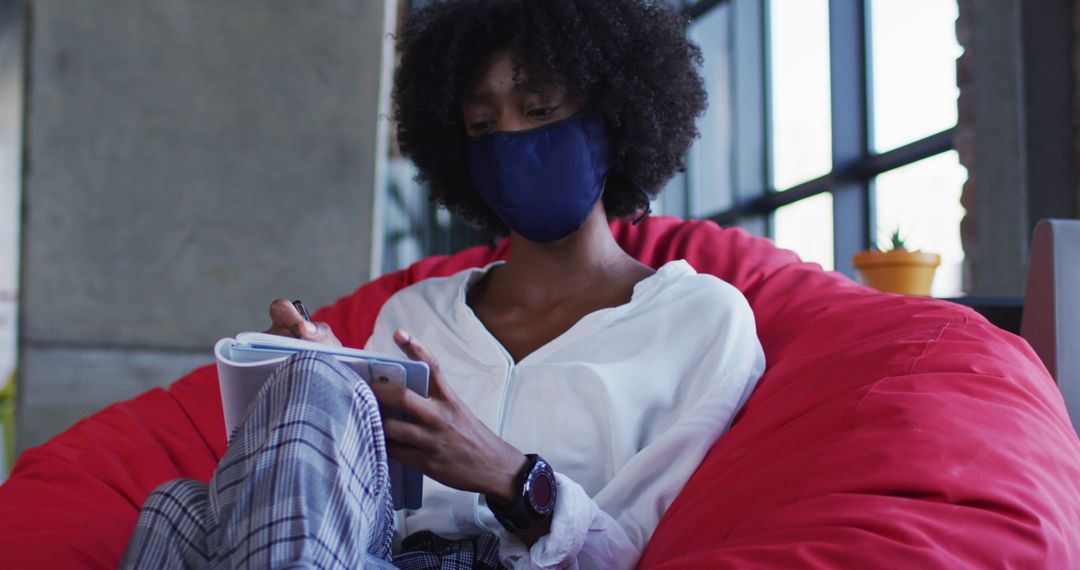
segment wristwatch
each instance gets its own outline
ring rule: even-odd
[[[556,483],[553,470],[543,458],[535,454],[528,454],[526,464],[515,480],[515,497],[513,502],[508,505],[499,505],[497,501],[487,500],[488,506],[500,524],[509,531],[516,534],[521,531],[527,530],[541,523],[553,512],[556,500]]]

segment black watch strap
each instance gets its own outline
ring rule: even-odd
[[[553,470],[543,458],[535,454],[529,454],[525,465],[515,480],[515,492],[514,501],[508,505],[495,504],[488,498],[488,507],[502,526],[512,533],[517,533],[534,527],[540,524],[553,512],[556,499],[556,483]]]

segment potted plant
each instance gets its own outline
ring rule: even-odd
[[[940,254],[909,250],[898,228],[891,236],[891,247],[883,250],[879,248],[855,254],[852,259],[853,266],[859,273],[863,284],[881,291],[910,295],[929,296],[935,271],[940,264]]]

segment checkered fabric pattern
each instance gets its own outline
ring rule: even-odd
[[[442,569],[499,568],[497,536],[486,535],[470,540],[447,540],[425,531],[406,538],[406,551],[392,557],[393,515],[384,438],[377,401],[365,382],[334,359],[311,352],[293,356],[269,378],[253,404],[248,416],[237,429],[209,484],[188,479],[167,482],[147,496],[120,568],[296,568],[343,569],[367,568]]]
[[[141,512],[120,568],[296,568],[347,569],[387,566],[394,528],[385,445],[376,399],[366,384],[350,370],[329,357],[304,352],[292,357],[267,380],[208,484],[189,480],[169,481],[150,494]]]
[[[503,568],[498,557],[499,546],[499,538],[492,534],[484,534],[474,538],[458,540],[446,539],[428,531],[421,531],[408,536],[403,543],[404,551],[394,556],[394,563],[400,570],[494,570]]]

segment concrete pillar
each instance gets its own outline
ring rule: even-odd
[[[1028,239],[1024,144],[1022,135],[1023,115],[1022,63],[1019,55],[1022,43],[1019,25],[1019,0],[991,0],[985,4],[976,2],[971,37],[972,45],[964,47],[972,51],[974,74],[974,176],[977,180],[976,197],[968,215],[974,217],[978,245],[968,253],[972,279],[968,293],[984,296],[1021,296],[1024,289]]]
[[[969,213],[962,226],[970,282],[968,292],[976,296],[1022,297],[1028,261],[1028,248],[1035,225],[1042,218],[1072,218],[1078,215],[1074,132],[1073,1],[961,0],[958,36],[965,49],[957,70],[961,90],[957,147],[970,176],[962,200]]]
[[[29,28],[24,203],[19,449],[35,445],[109,403],[167,383],[194,366],[210,362],[213,341],[238,331],[265,329],[268,301],[279,296],[302,298],[311,308],[327,304],[367,280],[379,263],[378,199],[386,141],[387,76],[393,49],[387,31],[394,20],[395,2],[378,0],[33,0],[29,5]]]

